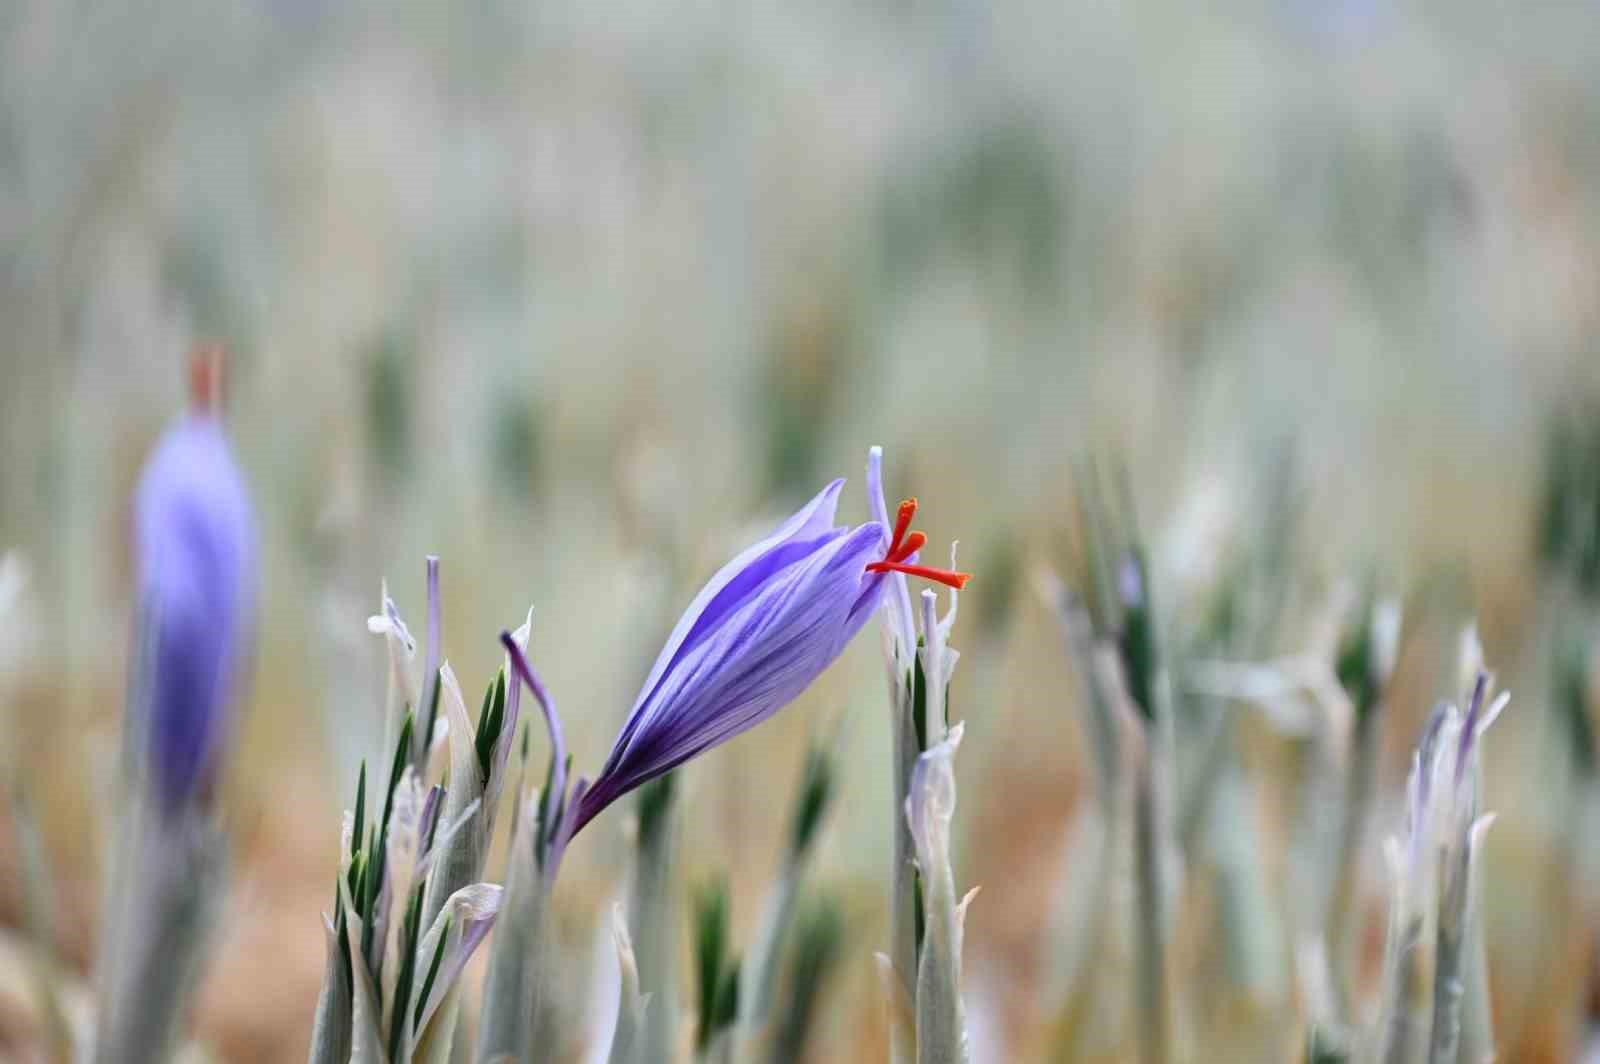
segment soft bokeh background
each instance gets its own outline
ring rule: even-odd
[[[1538,635],[1552,623],[1533,554],[1546,424],[1600,391],[1600,41],[1588,4],[1278,0],[1220,4],[935,0],[436,4],[271,0],[189,5],[9,0],[0,13],[0,539],[28,559],[31,587],[0,633],[0,765],[34,796],[55,881],[59,947],[80,978],[92,948],[104,799],[129,641],[128,496],[145,453],[182,404],[183,357],[196,338],[231,346],[230,423],[256,498],[266,551],[258,669],[228,792],[236,849],[235,886],[197,1018],[198,1035],[220,1060],[301,1060],[322,965],[317,913],[329,905],[340,808],[377,730],[382,646],[364,630],[383,579],[420,628],[424,553],[443,556],[446,652],[470,688],[497,662],[495,635],[535,605],[534,656],[565,709],[578,766],[596,767],[675,614],[723,558],[834,475],[850,475],[845,515],[866,517],[859,477],[869,444],[885,445],[892,493],[920,495],[932,543],[958,538],[976,578],[962,604],[954,714],[969,721],[961,766],[960,881],[983,885],[966,938],[980,1060],[1032,1059],[1063,841],[1086,780],[1073,675],[1034,576],[1064,560],[1076,462],[1092,451],[1125,462],[1173,614],[1218,570],[1225,545],[1267,520],[1261,480],[1291,470],[1301,598],[1270,650],[1294,651],[1338,582],[1375,570],[1394,594],[1448,599],[1412,646],[1439,643],[1475,610],[1492,662],[1519,697],[1488,753],[1496,825],[1488,870],[1497,1022],[1509,1060],[1566,1060],[1577,1052],[1590,955],[1585,900],[1550,901],[1581,819],[1563,814],[1516,741],[1547,719]],[[883,1059],[870,956],[885,940],[889,728],[876,638],[864,638],[787,714],[687,771],[685,883],[731,872],[737,930],[748,940],[808,736],[842,726],[845,784],[812,881],[847,898],[853,929],[816,1060]],[[624,868],[619,815],[585,833],[562,884],[569,938],[584,943]],[[1397,793],[1408,745],[1431,699],[1451,692],[1450,669],[1417,651],[1387,725],[1384,795]],[[0,939],[14,962],[22,935],[18,843],[0,816]],[[23,1053],[32,1029],[23,974],[0,980],[0,1058]],[[1269,838],[1293,774],[1258,791]],[[1537,949],[1525,930],[1540,920],[1557,931]]]

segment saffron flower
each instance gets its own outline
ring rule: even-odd
[[[135,498],[138,604],[142,658],[133,712],[141,732],[151,780],[164,809],[173,810],[209,786],[219,748],[229,729],[231,704],[238,691],[255,599],[256,540],[252,510],[242,476],[234,460],[217,410],[218,354],[208,352],[195,357],[190,411],[165,434],[145,467]]]
[[[910,573],[960,587],[968,574],[920,567],[914,555],[926,538],[908,529],[916,502],[903,503],[893,532],[880,520],[849,528],[834,524],[842,479],[829,485],[773,533],[739,555],[712,578],[679,621],[650,672],[594,786],[581,778],[568,791],[568,761],[559,713],[550,694],[527,660],[524,641],[505,631],[501,637],[516,684],[526,684],[542,710],[549,737],[550,757],[546,786],[528,801],[515,833],[506,908],[510,915],[493,950],[479,1051],[481,1060],[528,1059],[530,1048],[548,1040],[540,1019],[542,990],[536,958],[542,950],[544,908],[565,848],[575,833],[618,798],[771,717],[800,694],[833,661],[882,603],[889,581]],[[728,987],[737,988],[737,976],[730,973]]]
[[[770,718],[804,691],[838,655],[883,602],[892,574],[903,573],[961,587],[970,575],[918,565],[915,557],[926,536],[908,529],[917,506],[914,499],[902,504],[893,530],[876,520],[851,528],[834,524],[843,479],[834,481],[771,534],[736,557],[712,578],[681,618],[651,670],[599,776],[591,786],[579,780],[566,807],[559,758],[553,768],[554,818],[567,821],[556,837],[556,854],[569,838],[622,795]],[[517,673],[534,693],[558,735],[554,706],[514,640],[501,636]]]
[[[180,1022],[220,895],[227,850],[208,805],[247,647],[255,595],[256,540],[249,499],[220,422],[221,350],[202,347],[191,362],[191,409],[162,439],[146,465],[133,502],[138,589],[137,662],[125,723],[124,765],[134,798],[122,810],[111,888],[102,919],[93,1059],[98,1064],[124,1064],[172,1058]]]

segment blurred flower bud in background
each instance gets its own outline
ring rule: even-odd
[[[138,662],[129,729],[148,753],[150,780],[164,808],[171,810],[213,784],[218,752],[230,729],[231,706],[240,694],[256,592],[256,536],[250,500],[222,426],[219,405],[221,351],[209,346],[194,354],[192,407],[162,438],[143,470],[135,501],[135,529],[138,578]]]

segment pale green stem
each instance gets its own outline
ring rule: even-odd
[[[1378,752],[1377,711],[1366,713],[1358,722],[1353,739],[1343,802],[1335,880],[1327,923],[1326,941],[1332,976],[1331,982],[1341,1020],[1348,1023],[1357,994],[1356,977],[1360,925],[1360,871],[1375,787]]]
[[[756,943],[741,971],[746,984],[740,990],[741,1012],[741,1026],[745,1028],[745,1037],[749,1038],[766,1023],[774,996],[783,944],[793,916],[802,870],[802,859],[790,853],[786,858],[766,903]]]
[[[545,972],[546,916],[549,882],[532,858],[530,831],[536,818],[524,815],[519,826],[524,829],[513,839],[504,908],[496,919],[488,976],[485,984],[476,1058],[484,1064],[506,1055],[517,1061],[528,1059],[541,1006],[542,978]]]
[[[128,831],[113,874],[117,884],[105,927],[94,1064],[141,1064],[170,1057],[185,1004],[193,988],[220,885],[224,857],[221,837],[192,810],[181,810],[169,817],[146,803],[136,802],[130,811]]]
[[[677,1038],[676,967],[676,913],[674,879],[677,803],[674,791],[658,797],[667,804],[657,812],[650,827],[641,825],[633,869],[633,879],[629,901],[629,927],[638,966],[640,991],[650,997],[634,1059],[641,1064],[674,1059]]]
[[[890,955],[895,972],[903,982],[909,1002],[915,1002],[917,975],[917,958],[915,922],[916,900],[915,849],[904,811],[913,768],[920,753],[913,721],[911,680],[908,673],[903,686],[897,684],[893,695],[891,741],[893,745],[892,803],[894,831],[892,855],[891,930]]]
[[[1139,1039],[1141,1064],[1166,1064],[1169,1058],[1168,1009],[1164,956],[1164,902],[1160,836],[1153,766],[1155,750],[1139,761],[1135,802],[1135,836],[1138,924],[1136,931],[1138,949],[1136,974],[1140,1024]]]
[[[336,929],[325,928],[326,948],[324,979],[315,1014],[307,1064],[347,1064],[350,1056],[352,1036],[352,1009],[351,988],[346,984],[343,967],[341,944]]]
[[[48,1059],[58,1064],[69,1064],[72,1058],[72,1040],[60,1001],[59,982],[54,954],[53,883],[42,840],[20,785],[13,803],[15,831],[21,858],[25,917],[32,943],[30,952],[44,1025]]]

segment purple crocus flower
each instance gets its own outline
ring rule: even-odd
[[[197,387],[196,406],[166,433],[146,465],[135,497],[135,532],[142,655],[137,696],[132,709],[144,746],[150,779],[164,809],[175,810],[208,784],[219,747],[228,730],[228,708],[236,692],[254,605],[256,544],[252,510],[211,396]],[[197,381],[212,382],[213,375],[196,373]]]
[[[968,576],[916,565],[913,556],[925,537],[908,529],[916,502],[903,503],[894,532],[877,520],[853,528],[835,526],[835,511],[844,480],[836,480],[766,538],[741,553],[713,577],[678,622],[644,684],[600,774],[591,786],[579,781],[572,794],[570,823],[564,825],[557,848],[620,796],[770,718],[800,694],[835,659],[885,599],[891,572],[904,572],[960,586]],[[548,698],[512,640],[502,637],[517,671],[543,704]]]

